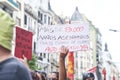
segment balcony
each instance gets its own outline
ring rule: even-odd
[[[25,11],[35,19],[37,20],[37,13],[36,13],[34,9],[33,11],[33,9],[29,4],[25,4],[24,9],[25,7]]]
[[[5,6],[11,10],[14,11],[18,11],[18,7],[19,7],[17,3],[18,2],[16,2],[13,0],[0,0],[0,4],[1,4]]]

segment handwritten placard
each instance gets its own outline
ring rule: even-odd
[[[69,48],[70,51],[83,50],[81,51],[86,50],[90,49],[89,48],[89,25],[86,23],[82,23],[78,24],[72,24],[56,25],[48,25],[46,26],[44,25],[40,27],[39,28],[38,33],[39,31],[37,38],[36,48],[36,52],[46,52],[50,53],[57,52],[59,51],[61,46],[63,45]]]
[[[16,27],[16,39],[15,52],[15,56],[19,58],[23,58],[23,55],[27,57],[28,60],[31,60],[32,58],[32,34],[33,36],[32,32],[27,31],[19,27]]]

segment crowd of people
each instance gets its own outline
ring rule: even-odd
[[[57,72],[51,72],[49,76],[48,77],[47,73],[41,71],[35,70],[31,70],[28,65],[27,62],[27,60],[25,56],[23,54],[23,59],[19,59],[11,55],[11,50],[12,44],[11,46],[11,41],[13,38],[13,28],[15,27],[15,23],[13,19],[5,12],[2,10],[0,10],[0,80],[65,80],[67,79],[66,72],[65,63],[65,59],[69,51],[70,50],[63,46],[61,48],[59,60],[60,64],[59,65],[59,71]],[[83,80],[94,80],[94,76],[93,73],[87,73],[83,74]]]

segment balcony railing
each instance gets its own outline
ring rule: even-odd
[[[2,5],[6,6],[8,8],[13,11],[17,11],[19,6],[18,3],[13,0],[0,0],[0,3],[2,3]]]
[[[17,8],[18,8],[18,4],[13,0],[8,0],[9,2]]]

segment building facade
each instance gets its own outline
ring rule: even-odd
[[[105,48],[103,52],[102,51],[100,58],[101,56],[101,58],[100,62],[101,66],[100,72],[102,77],[102,80],[106,79],[107,80],[119,80],[119,70],[117,66],[112,62],[112,58],[110,53],[109,52],[107,44],[105,42]]]
[[[78,51],[74,53],[75,60],[74,64],[75,62],[75,72],[74,77],[75,75],[75,80],[78,79],[82,79],[82,73],[89,71],[90,69],[96,67],[97,65],[97,54],[99,54],[102,50],[101,34],[97,28],[95,28],[95,26],[91,23],[92,22],[88,20],[84,15],[80,13],[77,7],[76,8],[76,9],[71,18],[71,24],[74,23],[79,23],[83,22],[89,25],[89,30],[90,44],[90,49],[86,51]],[[95,73],[96,75],[96,72]]]
[[[39,68],[40,69],[46,71],[57,71],[58,69],[58,64],[59,64],[57,60],[56,56],[58,56],[57,54],[53,55],[54,54],[44,53],[36,53],[35,49],[36,49],[37,36],[38,36],[39,31],[39,27],[41,27],[43,25],[60,24],[62,24],[63,23],[60,17],[56,15],[52,9],[51,8],[50,1],[48,0],[35,0],[37,3],[37,5],[33,6],[31,2],[35,3],[33,2],[35,1],[29,0],[3,0],[1,1],[0,2],[0,8],[7,12],[12,18],[13,16],[13,18],[16,22],[16,26],[20,27],[33,33],[33,34],[32,51],[38,56],[38,60],[37,64]],[[14,38],[12,42],[13,46],[12,54],[14,55],[15,43],[15,36],[14,34]]]

